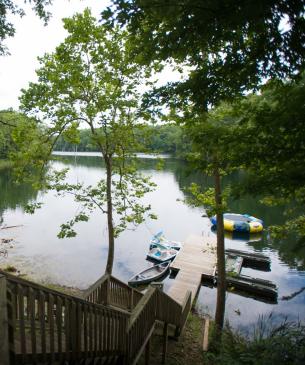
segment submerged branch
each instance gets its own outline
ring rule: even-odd
[[[304,290],[305,292],[305,286],[303,287],[297,291],[293,293],[290,295],[286,296],[282,296],[281,300],[283,300],[287,301],[292,299],[303,292]]]

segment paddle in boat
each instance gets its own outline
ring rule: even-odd
[[[152,237],[150,244],[150,249],[157,247],[157,244],[160,244],[164,246],[165,248],[170,249],[180,250],[181,246],[182,248],[182,243],[180,242],[166,239],[163,234],[163,231],[161,231]]]
[[[131,285],[137,285],[146,284],[150,282],[158,279],[162,277],[166,274],[169,269],[170,262],[168,261],[169,262],[164,262],[153,266],[140,272],[129,279],[128,284]]]
[[[263,221],[255,217],[254,217],[247,214],[223,213],[224,223],[224,228],[226,231],[235,232],[242,232],[257,233],[262,231],[263,229]],[[216,216],[211,217],[211,221],[213,225],[217,225],[217,220]]]

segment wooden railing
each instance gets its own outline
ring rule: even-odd
[[[127,355],[128,363],[132,364],[136,363],[143,351],[147,342],[150,338],[152,334],[154,329],[154,325],[156,320],[158,296],[158,289],[150,287],[146,293],[135,308],[130,318],[126,333],[127,343]]]
[[[180,326],[181,325],[180,321],[181,317],[182,309],[181,305],[165,293],[161,291],[158,291],[157,315],[157,319],[166,323],[168,323],[172,324],[176,326]]]
[[[183,310],[182,306],[158,288],[150,287],[134,309],[129,319],[126,336],[127,338],[127,355],[128,363],[132,364],[136,364],[151,336],[153,332],[156,320],[164,322],[164,327],[168,324],[174,325],[180,333],[184,325],[181,321]]]
[[[182,310],[180,318],[180,325],[176,327],[176,335],[177,337],[180,336],[181,332],[183,329],[185,325],[187,318],[192,306],[192,292],[190,291],[188,291],[185,296],[184,301],[182,305]]]
[[[93,359],[111,355],[119,357],[124,355],[126,347],[125,340],[126,328],[130,314],[119,310],[115,310],[71,296],[63,294],[12,276],[6,275],[1,277],[2,292],[6,291],[7,318],[10,325],[8,329],[8,341],[5,346],[8,346],[9,360],[6,364],[23,364],[40,362],[45,363],[52,363],[56,361],[62,363],[79,361],[83,359]],[[1,347],[0,351],[5,352]]]
[[[62,363],[78,363],[83,359],[92,360],[112,356],[121,364],[135,364],[141,355],[153,332],[156,319],[162,321],[166,330],[168,324],[176,326],[176,332],[179,336],[191,307],[191,292],[187,293],[184,304],[182,306],[158,288],[150,287],[144,295],[112,276],[105,275],[86,291],[84,298],[80,298],[68,295],[16,277],[0,271],[0,353],[1,365],[5,365],[41,363],[49,364]]]
[[[127,285],[127,284],[112,276],[107,274],[105,274],[90,287],[86,291],[83,298],[91,302],[99,304],[110,305],[127,310],[132,310],[137,304],[143,296],[143,294],[135,289]]]

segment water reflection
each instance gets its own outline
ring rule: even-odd
[[[86,288],[104,272],[107,256],[107,244],[106,217],[98,212],[93,213],[89,223],[80,223],[77,228],[78,236],[71,239],[58,240],[57,235],[60,224],[72,218],[79,208],[71,197],[58,198],[51,192],[38,195],[27,185],[14,186],[8,169],[0,174],[0,209],[3,213],[5,224],[10,225],[23,224],[23,228],[12,232],[17,243],[7,259],[0,258],[0,264],[5,265],[9,263],[22,267],[25,272],[41,280],[49,280],[56,283]],[[207,187],[212,185],[211,179],[198,173],[193,173],[186,164],[173,159],[165,159],[163,170],[157,170],[158,162],[155,158],[140,160],[140,167],[142,172],[151,176],[158,185],[157,190],[151,193],[145,198],[145,202],[151,203],[152,209],[158,216],[158,221],[149,220],[134,230],[127,230],[119,238],[116,243],[114,275],[126,281],[134,274],[151,265],[145,258],[151,236],[162,229],[167,237],[179,241],[184,240],[191,234],[199,234],[210,228],[209,220],[202,217],[202,209],[189,207],[177,199],[184,200],[185,190],[192,181]],[[287,315],[291,318],[302,317],[305,303],[305,291],[288,300],[280,300],[304,287],[304,270],[305,246],[298,245],[293,237],[281,241],[271,241],[266,231],[260,237],[252,236],[246,237],[226,236],[226,247],[253,252],[262,252],[272,258],[271,272],[263,272],[247,268],[242,268],[242,274],[274,281],[279,287],[278,305],[260,302],[253,299],[240,296],[233,292],[227,293],[226,316],[234,326],[245,328],[256,321],[259,315],[273,311],[274,317],[280,319]],[[101,157],[70,156],[53,163],[58,168],[70,167],[69,180],[76,182],[84,181],[88,184],[93,184],[105,175]],[[267,225],[283,222],[283,209],[265,207],[256,200],[247,196],[238,201],[231,202],[232,211],[251,214],[263,219]],[[198,307],[212,314],[215,307],[216,289],[202,287],[198,299]],[[44,206],[32,216],[24,214],[23,207],[28,201],[36,198],[45,202]],[[225,183],[235,184],[240,177],[238,173],[226,178]],[[165,281],[165,290],[170,287],[173,280],[168,277]]]

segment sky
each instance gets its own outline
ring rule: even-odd
[[[5,43],[9,50],[11,56],[0,56],[0,110],[9,108],[18,109],[19,103],[18,99],[21,88],[26,88],[29,82],[36,80],[35,68],[36,70],[39,64],[36,58],[47,52],[52,52],[59,43],[64,40],[66,33],[63,27],[61,19],[65,17],[71,17],[74,13],[83,11],[86,7],[90,7],[94,16],[98,18],[101,11],[109,4],[109,0],[54,0],[53,5],[49,7],[52,17],[47,26],[44,26],[43,21],[32,11],[30,6],[24,6],[27,15],[22,18],[14,16],[9,19],[14,23],[16,30],[15,36],[8,39]]]
[[[49,7],[52,17],[47,26],[44,26],[43,21],[32,11],[30,6],[24,6],[27,15],[22,18],[13,15],[10,19],[14,24],[16,29],[15,36],[6,40],[5,44],[8,48],[11,56],[0,56],[0,110],[9,108],[18,109],[19,103],[20,90],[27,87],[30,82],[36,82],[36,77],[35,70],[39,65],[37,57],[50,52],[54,51],[56,46],[63,41],[67,33],[64,29],[62,23],[62,18],[72,16],[74,13],[83,11],[87,7],[91,8],[93,15],[99,20],[101,11],[110,3],[110,0],[53,0],[53,5]],[[167,70],[159,77],[165,81],[178,79],[178,76]]]

